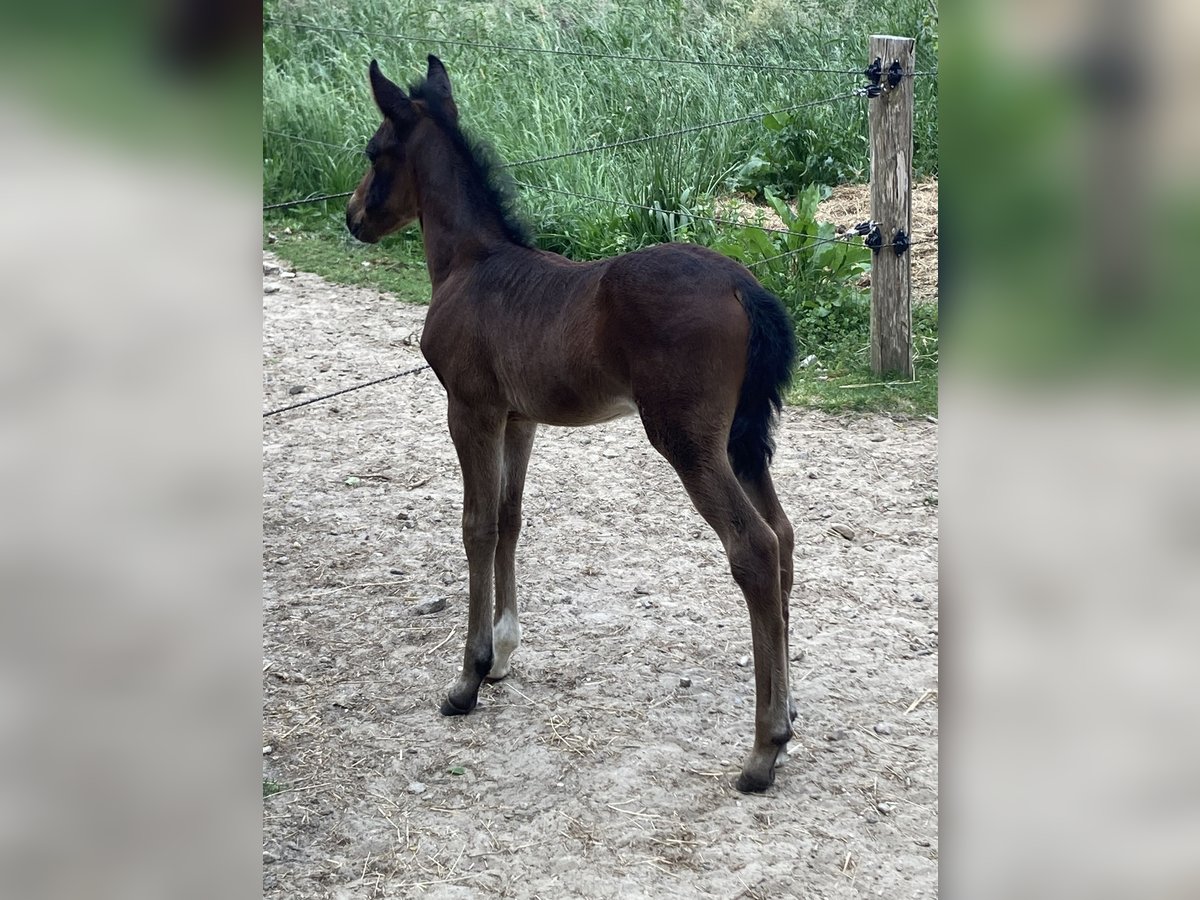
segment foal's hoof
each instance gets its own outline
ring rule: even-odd
[[[743,793],[762,793],[774,782],[774,767],[767,770],[766,777],[745,771],[740,774],[735,783],[736,790]]]
[[[485,683],[493,684],[501,681],[510,675],[510,666],[507,660],[501,666],[494,659],[488,671],[482,678]]]
[[[447,697],[441,706],[440,711],[443,716],[458,716],[467,715],[475,708],[476,702],[474,698],[466,707],[458,706],[451,697]]]

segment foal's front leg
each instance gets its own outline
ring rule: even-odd
[[[511,655],[520,643],[521,632],[518,620],[516,591],[515,554],[522,523],[522,499],[527,468],[537,427],[535,423],[510,413],[505,430],[503,472],[498,525],[498,541],[495,564],[496,598],[493,632],[494,659],[488,678],[496,681],[509,675]]]
[[[505,413],[489,409],[472,408],[451,397],[449,403],[449,428],[460,462],[464,486],[463,539],[468,561],[469,581],[469,612],[463,670],[441,708],[442,715],[464,715],[475,707],[481,682],[491,669],[493,660],[493,576],[498,536],[498,517],[502,472]]]

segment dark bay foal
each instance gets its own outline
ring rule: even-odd
[[[419,219],[433,290],[421,343],[422,352],[447,392],[449,428],[460,462],[464,486],[463,536],[469,567],[469,615],[463,670],[441,708],[447,716],[471,712],[483,678],[504,678],[519,639],[514,562],[526,470],[538,423],[577,427],[636,413],[651,443],[675,469],[696,508],[719,536],[749,610],[755,667],[756,709],[754,745],[736,785],[741,791],[761,791],[771,784],[793,730],[788,664],[788,604],[792,583],[793,530],[775,494],[768,468],[773,449],[771,432],[795,355],[793,329],[779,300],[762,288],[744,266],[701,246],[671,243],[595,262],[577,263],[535,248],[507,203],[489,156],[463,136],[446,69],[430,55],[426,78],[403,91],[370,62],[370,84],[384,120],[365,148],[371,165],[347,206],[347,228],[359,239],[371,243]]]

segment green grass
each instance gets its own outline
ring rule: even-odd
[[[793,385],[787,397],[789,404],[806,406],[832,412],[882,412],[918,416],[936,416],[938,411],[938,310],[936,304],[923,304],[912,307],[914,376],[911,380],[899,376],[881,377],[872,374],[869,367],[869,300],[867,292],[844,289],[840,317],[824,334],[812,333],[824,322],[808,315],[797,320],[801,360],[810,354],[817,358],[809,366],[797,368]]]
[[[368,60],[378,58],[385,72],[402,85],[423,74],[425,54],[435,51],[448,66],[466,127],[492,141],[503,160],[513,161],[770,110],[845,93],[865,80],[857,76],[706,67],[496,51],[379,36],[299,29],[269,23],[265,31],[263,68],[264,196],[268,202],[351,189],[362,174],[361,149],[379,122],[365,78]],[[756,0],[698,4],[657,0],[601,6],[590,2],[429,4],[400,0],[359,0],[351,5],[271,0],[264,6],[267,18],[320,26],[584,52],[856,70],[863,69],[870,33],[920,33],[928,0],[841,0],[833,13],[827,3]],[[514,176],[532,184],[675,209],[731,189],[751,159],[766,156],[779,137],[753,121],[656,142],[514,169]],[[826,181],[864,181],[867,163],[866,101],[859,98],[800,111],[789,125],[802,153],[819,163],[811,178]],[[576,256],[601,256],[623,247],[587,242],[587,222],[613,215],[612,207],[534,191],[529,200],[535,228]],[[937,172],[936,81],[917,79],[916,171],[919,176]],[[932,39],[919,45],[918,66],[936,66]],[[648,236],[636,230],[628,236],[634,244]],[[756,181],[771,182],[771,172],[758,172]]]
[[[936,363],[916,363],[916,377],[910,382],[891,380],[882,380],[872,374],[865,360],[865,347],[864,352],[837,356],[824,367],[799,369],[787,398],[788,405],[807,407],[832,412],[883,412],[916,416],[925,415],[936,416],[938,411],[938,384]]]
[[[345,231],[335,233],[323,228],[308,231],[296,219],[272,222],[264,230],[264,247],[299,270],[314,273],[335,282],[366,287],[393,293],[404,301],[427,305],[430,299],[430,284],[420,246],[411,240],[391,240],[381,245],[367,245],[353,240]],[[275,242],[269,242],[268,234],[275,237]]]
[[[262,795],[264,799],[274,794],[282,792],[286,789],[286,785],[264,778],[262,784]]]

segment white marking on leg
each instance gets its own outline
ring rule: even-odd
[[[519,646],[521,634],[520,627],[515,613],[506,610],[493,627],[493,662],[489,676],[493,678],[503,678],[508,674],[511,654]]]

